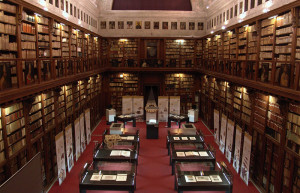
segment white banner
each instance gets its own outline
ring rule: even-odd
[[[170,96],[170,114],[173,114],[180,115],[180,96]]]
[[[219,144],[219,140],[220,136],[218,135],[220,135],[220,131],[219,126],[220,128],[219,119],[219,111],[215,109],[214,112],[214,138],[216,143]]]
[[[131,96],[123,96],[122,99],[122,113],[123,115],[132,114],[133,112],[132,104],[133,102],[133,97]]]
[[[61,132],[55,136],[56,148],[57,166],[58,172],[58,176],[59,186],[63,182],[66,177],[66,172],[65,157],[64,140],[64,138],[63,131]]]
[[[227,125],[227,129],[226,146],[226,151],[225,156],[229,162],[230,163],[231,163],[231,159],[233,146],[233,142],[234,128],[234,122],[232,120],[228,119]]]
[[[65,128],[65,132],[66,148],[66,152],[68,171],[70,172],[72,168],[74,165],[73,148],[72,130],[72,126],[71,124],[69,125]]]
[[[242,130],[239,125],[236,125],[236,131],[235,144],[235,148],[233,162],[233,168],[237,171],[235,172],[239,173],[240,157],[241,147],[242,134]]]
[[[77,161],[81,154],[80,145],[80,131],[79,118],[78,118],[74,121],[75,133],[75,146],[76,154],[75,152],[76,161]]]
[[[80,116],[80,131],[81,141],[80,139],[81,145],[81,152],[85,152],[84,151],[86,147],[86,142],[85,133],[84,120],[84,116],[83,112]]]
[[[251,150],[251,145],[252,137],[247,133],[245,133],[244,138],[243,153],[242,158],[242,162],[240,176],[247,185],[248,185],[249,175],[250,162]]]
[[[163,122],[167,122],[168,118],[168,103],[169,101],[168,96],[159,96],[158,99],[158,105],[159,109],[158,114],[158,121]]]
[[[90,143],[91,139],[91,133],[90,118],[90,109],[86,109],[85,112],[85,123],[86,129],[87,141],[87,145]]]
[[[137,121],[143,121],[144,109],[144,97],[142,96],[133,96],[133,112],[136,116]]]
[[[226,137],[227,123],[227,116],[223,114],[222,115],[221,123],[220,136],[220,143],[219,147],[220,151],[224,154],[225,148]]]

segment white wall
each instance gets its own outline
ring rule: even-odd
[[[23,0],[25,1],[36,6],[48,11],[49,12],[67,20],[75,24],[85,28],[96,33],[98,33],[98,29],[89,25],[83,21],[80,20],[71,15],[70,14],[70,10],[69,13],[64,13],[63,15],[63,12],[60,7],[60,4],[61,0],[59,0],[59,7],[58,9],[55,5],[55,0],[53,0],[53,4],[49,4],[49,0]],[[92,17],[96,20],[98,19],[98,12],[99,14],[98,7],[99,7],[95,1],[96,0],[68,0],[69,4],[69,10],[70,8],[70,3],[72,3],[73,7],[73,11],[75,6],[86,13],[87,14]],[[63,1],[66,2],[66,0]]]
[[[208,5],[209,7],[207,10],[207,22],[212,19],[213,19],[222,13],[225,12],[232,7],[233,7],[233,11],[236,4],[238,4],[238,12],[237,17],[232,17],[234,18],[227,20],[229,21],[222,22],[211,28],[207,30],[207,34],[208,34],[212,31],[216,31],[221,30],[222,26],[226,26],[226,27],[237,24],[238,22],[246,20],[257,16],[262,14],[266,11],[268,10],[272,10],[293,2],[298,0],[273,0],[265,1],[267,0],[262,0],[262,4],[258,6],[257,5],[258,0],[255,0],[255,7],[251,9],[250,10],[250,6],[251,0],[248,0],[248,11],[244,12],[244,4],[245,0],[235,0],[217,1],[215,0]],[[240,7],[239,6],[240,2],[243,2],[243,8],[242,6],[243,13],[239,15],[239,11]]]
[[[195,0],[191,0],[192,6],[192,11],[125,11],[111,10],[112,6],[112,0],[101,0],[100,7],[99,26],[101,21],[106,21],[106,29],[99,29],[100,36],[109,37],[200,37],[205,35],[206,12],[205,5],[203,1]],[[126,21],[133,21],[133,29],[126,29]],[[135,29],[136,21],[142,21],[142,29]],[[144,21],[150,21],[151,25],[150,29],[144,29]],[[204,22],[204,30],[198,30],[197,26],[198,22]],[[115,21],[115,29],[109,29],[109,21]],[[124,21],[124,29],[118,29],[118,21]],[[177,22],[177,30],[171,30],[171,22]],[[180,30],[180,22],[186,22],[186,30]],[[189,30],[189,22],[195,22],[195,30]],[[159,29],[153,29],[153,22],[159,21]],[[168,22],[168,29],[162,29],[162,22]]]

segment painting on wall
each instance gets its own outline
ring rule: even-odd
[[[180,30],[186,30],[186,22],[180,22]]]
[[[115,29],[115,21],[109,21],[109,29]]]
[[[177,30],[177,22],[171,22],[171,29],[173,30]]]
[[[145,21],[145,25],[144,28],[146,29],[150,29],[150,21]]]
[[[168,22],[162,22],[162,29],[168,29]]]
[[[159,22],[154,22],[153,25],[154,25],[153,28],[155,29],[159,29]]]
[[[189,30],[195,30],[195,22],[189,22]]]
[[[132,29],[133,27],[133,22],[131,21],[127,21],[127,29]]]
[[[124,29],[124,21],[118,21],[118,29]]]
[[[101,21],[100,23],[101,29],[106,29],[106,21]]]
[[[202,22],[198,22],[198,30],[203,30],[204,26],[204,23]]]
[[[136,21],[136,29],[142,29],[142,22],[140,21]]]

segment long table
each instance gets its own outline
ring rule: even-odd
[[[115,116],[114,118],[114,122],[117,123],[117,121],[120,121],[124,123],[125,126],[126,122],[131,121],[133,121],[133,127],[136,127],[136,117],[134,116],[122,115],[118,115],[120,116]]]
[[[202,171],[201,173],[198,171],[182,171],[184,172],[180,172],[175,180],[175,189],[177,189],[178,193],[182,193],[184,191],[226,191],[226,193],[232,193],[233,185],[232,181],[230,180],[230,176],[225,173],[226,172],[220,171]],[[189,182],[186,181],[186,175],[199,176],[218,176],[221,178],[222,182],[203,181]]]
[[[80,193],[86,193],[87,190],[102,190],[123,191],[128,191],[129,193],[133,193],[136,188],[136,165],[134,164],[129,163],[125,162],[111,163],[105,162],[97,162],[90,165],[87,165],[84,169],[80,176],[80,180],[79,187]],[[113,179],[108,180],[104,180],[102,179],[104,175],[117,175],[115,176],[122,175],[127,175],[126,180],[122,181],[112,180]],[[101,178],[100,180],[91,180],[93,174],[100,174]]]
[[[185,115],[169,115],[168,118],[168,127],[171,127],[171,121],[177,122],[179,125],[179,129],[180,127],[182,122],[186,122],[189,123],[189,117]]]

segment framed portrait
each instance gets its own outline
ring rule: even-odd
[[[131,21],[127,21],[127,29],[133,29],[133,22]]]
[[[146,29],[150,29],[150,21],[145,21],[144,25],[145,23],[144,28]]]
[[[281,64],[281,66],[279,76],[279,82],[280,86],[287,87],[289,87],[290,73],[290,64]]]
[[[168,22],[162,22],[162,29],[168,29]]]
[[[106,21],[101,21],[100,23],[101,29],[106,29]]]
[[[124,29],[124,21],[118,21],[118,29]]]
[[[159,29],[159,22],[153,22],[153,29]]]
[[[136,21],[136,29],[142,29],[142,22],[140,21]]]
[[[186,30],[186,22],[180,22],[180,30]]]
[[[109,21],[109,29],[115,29],[115,21]]]
[[[177,30],[177,22],[171,22],[171,30]]]
[[[158,47],[157,42],[147,42],[146,46],[147,54],[147,59],[153,59],[157,58],[158,52],[157,54],[158,50]]]
[[[0,90],[1,90],[12,87],[11,72],[11,67],[10,62],[1,62],[0,65]]]
[[[189,22],[189,30],[195,30],[195,22]]]
[[[261,66],[259,76],[260,74],[260,80],[263,82],[268,82],[269,68],[269,63],[262,63]]]
[[[202,22],[198,22],[198,30],[203,30],[204,26],[204,23]]]

